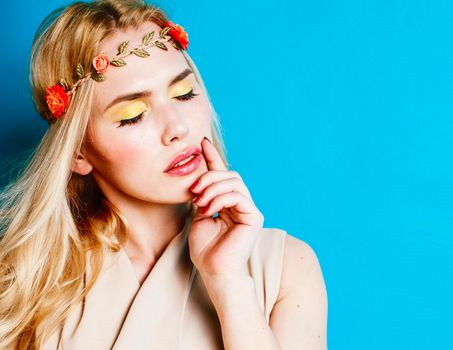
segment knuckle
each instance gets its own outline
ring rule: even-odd
[[[241,178],[235,177],[234,176],[233,181],[235,181],[238,185],[242,185],[242,183],[243,183]]]
[[[236,193],[243,199],[251,202],[250,198],[241,191],[237,191]]]
[[[232,169],[231,173],[233,176],[239,179],[241,179],[241,177],[239,173],[237,171],[233,170]]]
[[[258,219],[261,225],[264,223],[264,219],[265,219],[263,214],[260,212],[258,212]]]

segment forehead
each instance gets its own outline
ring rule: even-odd
[[[103,73],[105,80],[101,82],[95,82],[94,93],[94,106],[99,112],[116,96],[143,90],[148,90],[153,91],[167,86],[168,82],[176,75],[182,72],[185,68],[189,67],[181,51],[175,49],[171,43],[164,42],[168,49],[167,51],[154,46],[146,48],[150,56],[146,57],[142,57],[132,54],[127,55],[124,59],[126,65],[119,67],[110,65],[107,70]],[[156,24],[151,22],[145,22],[137,28],[129,28],[117,32],[103,41],[99,49],[99,53],[107,54],[110,59],[118,54],[118,48],[122,42],[129,40],[127,51],[142,45],[142,39],[148,33],[154,31],[154,35],[152,41],[159,39],[160,32],[162,28]]]

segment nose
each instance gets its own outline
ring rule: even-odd
[[[184,138],[189,132],[189,128],[184,116],[182,112],[177,110],[176,106],[168,104],[160,109],[160,117],[163,122],[163,127],[162,140],[163,144],[167,145],[176,140],[180,140]]]

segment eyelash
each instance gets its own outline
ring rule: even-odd
[[[119,127],[122,127],[126,125],[131,125],[139,123],[143,118],[145,111],[132,118],[128,119],[121,120],[120,123]],[[177,99],[181,101],[186,101],[192,99],[199,94],[193,93],[193,89],[187,93],[183,95],[175,97]]]

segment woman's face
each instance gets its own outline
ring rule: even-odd
[[[195,172],[182,176],[173,176],[164,172],[174,157],[190,146],[201,147],[201,141],[206,136],[212,140],[211,129],[211,111],[208,98],[196,80],[182,53],[174,48],[170,43],[166,43],[168,52],[154,46],[147,49],[149,57],[139,57],[132,54],[125,58],[127,65],[120,67],[110,66],[104,74],[106,80],[95,83],[93,112],[89,123],[84,151],[87,173],[91,170],[100,188],[108,198],[132,198],[149,202],[173,204],[185,202],[193,198],[189,188],[196,179],[208,169],[204,157]],[[141,45],[143,36],[154,30],[154,39],[158,38],[161,28],[154,23],[146,22],[137,30],[132,28],[118,33],[106,40],[100,49],[100,53],[106,53],[110,58],[118,53],[118,47],[124,40],[130,40],[128,50]],[[135,97],[115,103],[111,102],[119,97],[136,93]],[[192,93],[197,95],[190,98]]]

